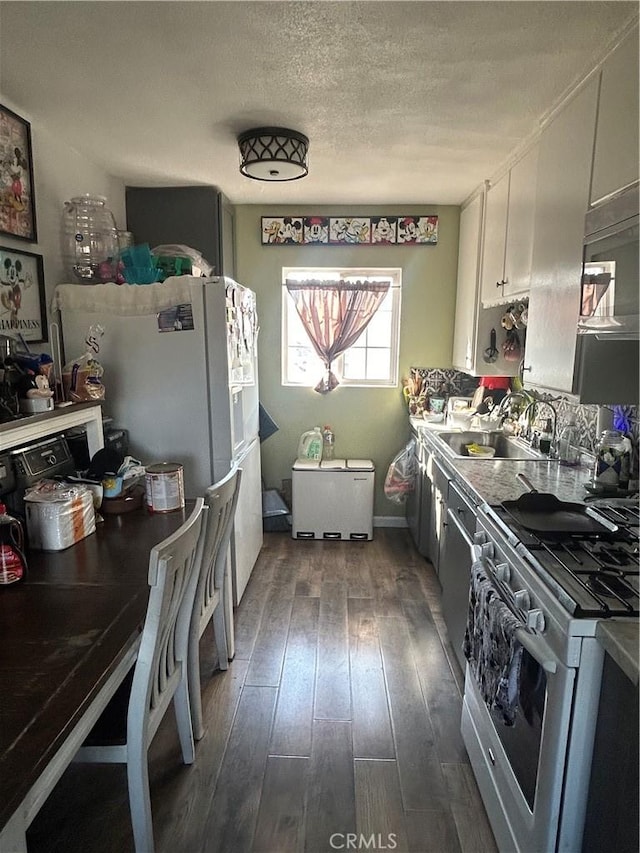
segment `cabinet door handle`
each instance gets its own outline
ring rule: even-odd
[[[524,372],[531,371],[532,369],[532,367],[531,366],[527,366],[523,364],[521,369],[523,373]]]
[[[503,282],[501,281],[497,281],[496,284],[496,288],[500,288],[503,284]]]

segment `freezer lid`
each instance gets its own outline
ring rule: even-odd
[[[374,471],[374,465],[371,459],[347,459],[347,467],[349,470],[370,471]]]
[[[323,460],[320,465],[320,468],[324,470],[346,470],[347,466],[345,459],[335,459],[331,460]]]
[[[321,463],[317,460],[305,459],[301,458],[297,458],[293,465],[293,470],[314,470],[319,469]]]

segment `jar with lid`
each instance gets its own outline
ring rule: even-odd
[[[575,418],[571,416],[566,424],[560,431],[558,439],[558,458],[561,465],[568,466],[577,466],[580,462],[580,450],[577,433]]]
[[[116,281],[119,246],[118,230],[111,210],[106,206],[106,197],[86,194],[74,197],[64,203],[62,236],[63,242],[63,258],[68,271],[73,280],[86,284]]]
[[[625,438],[621,433],[614,430],[606,430],[602,434],[596,448],[596,456],[593,481],[594,486],[604,489],[613,490],[620,488],[627,488],[629,479],[630,467],[630,455],[631,445],[629,439]]]

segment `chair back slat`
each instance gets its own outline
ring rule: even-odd
[[[149,736],[153,736],[157,725],[172,698],[186,660],[188,633],[186,629],[178,630],[182,611],[192,612],[195,587],[196,555],[202,524],[204,501],[198,498],[194,509],[188,519],[172,536],[168,537],[151,550],[149,567],[150,591],[148,607],[132,689],[132,700],[136,693],[136,701],[142,701],[149,711]]]
[[[198,586],[196,593],[196,610],[199,620],[206,618],[212,601],[216,598],[217,590],[222,589],[228,548],[234,520],[242,474],[242,469],[233,469],[227,476],[207,489],[204,496],[205,508],[205,525],[201,536],[202,540]]]

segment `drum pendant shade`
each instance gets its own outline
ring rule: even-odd
[[[241,157],[240,172],[247,177],[257,180],[268,181],[287,181],[299,179],[308,174],[307,156],[309,140],[306,136],[296,131],[284,128],[272,127],[265,127],[244,132],[237,138]]]

